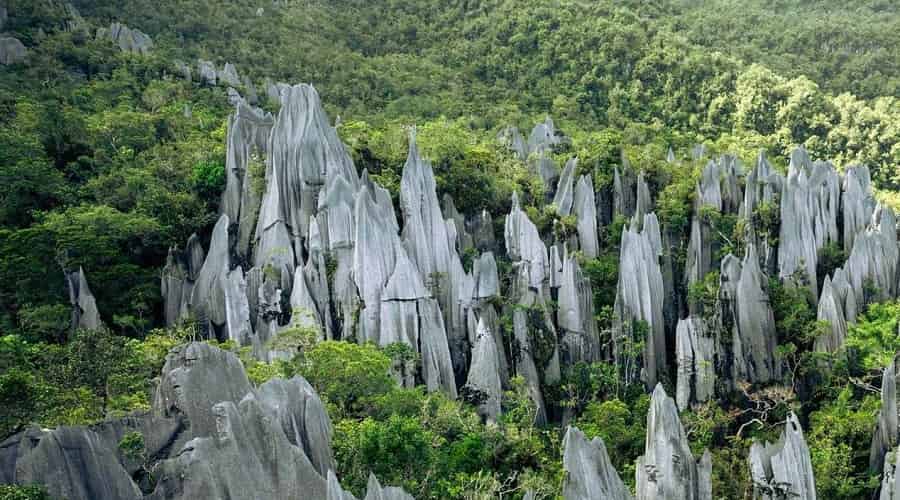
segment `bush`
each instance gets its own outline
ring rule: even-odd
[[[300,366],[300,372],[314,387],[323,398],[338,406],[344,412],[361,409],[360,407],[368,404],[372,398],[385,394],[395,385],[389,374],[391,359],[372,344],[360,345],[342,341],[325,341],[316,345],[307,352]]]

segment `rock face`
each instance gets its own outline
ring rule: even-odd
[[[724,374],[730,382],[744,381],[752,383],[774,381],[780,379],[782,371],[781,361],[776,355],[777,339],[774,316],[764,284],[768,281],[760,269],[755,245],[748,245],[742,262],[732,255],[726,255],[721,264],[717,319],[718,327],[723,332],[731,331],[730,362],[725,364],[731,366],[730,373]]]
[[[695,461],[690,449],[686,434],[679,418],[675,402],[667,396],[661,385],[657,385],[653,392],[650,409],[647,418],[647,432],[644,455],[638,458],[636,466],[636,499],[647,500],[662,498],[675,499],[707,500],[711,498],[711,459],[708,450],[699,461]]]
[[[188,498],[205,499],[233,498],[237,499],[264,498],[326,498],[326,482],[313,467],[301,448],[292,445],[277,423],[272,420],[254,396],[250,394],[238,403],[225,401],[214,404],[209,412],[215,424],[211,435],[192,439],[176,457],[162,462],[156,472],[159,478],[156,489],[148,498],[153,499]]]
[[[593,259],[599,255],[598,224],[596,203],[592,178],[588,175],[579,176],[578,182],[575,187],[573,212],[577,218],[577,226],[579,245],[580,249],[586,258]]]
[[[816,351],[833,353],[838,351],[843,346],[848,330],[844,308],[844,304],[839,295],[835,290],[830,277],[826,276],[823,285],[817,309],[817,320],[828,322],[828,332],[816,338],[814,347]]]
[[[775,444],[765,443],[766,444],[755,443],[751,446],[749,458],[751,474],[754,486],[754,497],[763,500],[773,500],[785,498],[795,498],[803,500],[816,500],[815,482],[808,448],[803,435],[802,429],[796,416],[792,412],[788,417],[781,439]]]
[[[271,380],[253,390],[241,364],[234,354],[204,343],[192,343],[174,348],[168,355],[151,414],[110,421],[90,427],[61,427],[51,432],[33,428],[7,439],[0,447],[0,483],[44,483],[52,496],[74,500],[103,499],[211,499],[300,498],[323,499],[334,489],[326,479],[336,468],[330,446],[331,425],[323,404],[307,381],[301,378]],[[118,450],[118,442],[129,431],[142,433],[155,484],[147,485],[154,490],[144,497],[129,474],[137,469]],[[383,488],[370,479],[371,498],[402,499],[411,498],[398,488]],[[342,491],[341,500],[353,498]]]
[[[154,45],[152,39],[147,35],[139,30],[130,28],[122,23],[113,22],[108,29],[104,28],[97,29],[97,39],[107,38],[117,45],[121,51],[140,55],[148,54],[152,49]]]
[[[885,460],[884,463],[880,494],[880,500],[896,500],[900,499],[900,485],[897,484],[897,474],[898,464],[896,460],[898,449],[894,449],[891,453],[892,456]]]
[[[884,370],[881,389],[881,409],[879,413],[870,449],[870,456],[869,461],[870,471],[876,471],[881,470],[884,463],[886,454],[895,448],[898,443],[898,424],[897,397],[896,374],[894,363],[890,363]]]
[[[0,64],[7,65],[16,64],[25,61],[27,58],[27,50],[21,41],[13,37],[4,36],[0,38]]]
[[[94,296],[91,292],[83,269],[79,268],[78,272],[67,273],[67,278],[70,301],[72,308],[72,329],[79,329],[95,330],[101,327],[102,325]]]
[[[441,210],[436,191],[436,183],[430,163],[420,156],[415,140],[415,130],[410,132],[409,151],[401,179],[400,199],[404,222],[401,238],[411,260],[415,264],[427,287],[432,291],[440,307],[447,332],[447,338],[455,370],[464,373],[465,361],[468,350],[465,331],[465,321],[460,304],[466,277],[456,250],[455,238],[452,238]]]
[[[822,162],[812,163],[802,146],[792,153],[788,174],[781,197],[781,226],[778,255],[779,275],[782,279],[801,280],[801,284],[808,286],[814,299],[818,297],[816,270],[818,252],[826,243],[838,241],[837,217],[840,201],[840,180],[833,166]]]
[[[588,441],[585,436],[578,428],[569,426],[567,430],[563,442],[563,468],[566,473],[563,488],[563,498],[567,500],[589,500],[596,499],[619,500],[629,500],[633,498],[611,463],[602,439],[598,438]]]
[[[14,469],[15,473],[14,482],[21,484],[40,483],[45,485],[49,494],[55,498],[113,500],[141,498],[141,493],[117,457],[116,448],[112,448],[91,430],[83,427],[61,427],[51,431],[34,431],[20,442]]]
[[[713,397],[716,383],[716,340],[713,334],[709,331],[705,320],[699,317],[689,317],[679,321],[676,330],[676,345],[677,379],[676,400],[679,410],[683,411],[689,408],[691,403],[701,403],[709,400]]]
[[[660,374],[666,370],[667,356],[665,341],[663,309],[664,298],[663,294],[664,286],[658,258],[662,250],[658,224],[655,214],[650,213],[643,220],[643,229],[639,231],[636,227],[624,228],[621,243],[618,284],[613,318],[614,356],[627,382],[635,382],[643,366],[643,380],[647,386],[655,386]],[[646,337],[642,364],[630,354],[636,337],[644,328]]]
[[[464,390],[478,407],[478,413],[489,423],[495,423],[501,411],[500,401],[502,394],[500,375],[500,363],[498,357],[498,349],[494,341],[494,336],[487,326],[483,318],[478,323],[476,341],[473,349],[472,360]]]

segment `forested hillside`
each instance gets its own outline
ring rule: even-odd
[[[235,480],[237,472],[188,438],[275,432],[295,461],[259,459],[266,474],[304,477],[300,490],[281,484],[267,496],[377,494],[369,474],[418,498],[609,498],[690,498],[776,498],[777,487],[794,496],[857,499],[893,491],[893,453],[898,433],[894,373],[900,305],[895,209],[900,208],[900,8],[891,1],[794,0],[524,1],[0,0],[0,442],[0,497],[183,498],[194,484],[184,480],[182,445],[210,471],[203,488],[232,498],[275,483],[244,464],[260,484]],[[50,451],[27,454],[50,437],[72,450],[95,435],[113,451],[95,462],[122,472],[103,495],[50,485],[43,470],[61,465]],[[789,470],[788,486],[771,477],[772,452],[752,443],[780,440],[783,448],[810,457]],[[292,436],[278,397],[298,393],[288,404],[307,420]],[[172,381],[196,360],[208,378]],[[287,462],[312,464],[299,472],[267,469]],[[234,439],[235,457],[248,456],[246,440]],[[678,455],[679,470],[665,469],[665,454]]]

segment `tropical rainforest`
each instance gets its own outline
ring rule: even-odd
[[[188,342],[204,342],[239,359],[255,389],[275,378],[302,377],[317,392],[330,420],[335,475],[348,493],[365,498],[370,475],[417,498],[561,498],[572,478],[562,442],[569,426],[601,441],[628,494],[643,498],[641,457],[650,445],[648,418],[657,401],[646,374],[624,378],[615,336],[620,331],[625,235],[649,223],[631,220],[635,207],[598,216],[596,252],[577,251],[580,219],[559,209],[557,185],[544,183],[531,166],[544,160],[586,178],[592,191],[614,198],[626,171],[639,174],[664,237],[674,315],[661,342],[668,355],[657,380],[674,397],[680,374],[674,324],[689,315],[713,322],[722,300],[728,255],[743,259],[751,247],[777,246],[791,231],[778,196],[745,210],[706,207],[696,198],[709,164],[725,155],[739,167],[738,189],[750,189],[747,174],[762,162],[792,180],[800,147],[810,159],[830,161],[837,176],[864,165],[875,216],[900,208],[900,4],[890,0],[594,0],[71,0],[0,0],[0,53],[0,95],[0,442],[36,428],[87,426],[151,411],[171,351]],[[355,169],[352,183],[372,182],[384,189],[397,214],[410,211],[405,185],[413,149],[431,166],[438,199],[450,198],[466,223],[481,218],[495,246],[459,245],[459,263],[471,275],[490,246],[499,278],[494,335],[508,350],[497,415],[484,419],[484,398],[464,392],[467,364],[481,355],[467,351],[453,391],[435,390],[425,377],[428,354],[402,342],[386,343],[338,333],[341,322],[365,321],[365,311],[330,319],[334,333],[280,316],[267,349],[288,354],[270,357],[188,315],[173,323],[167,316],[164,267],[191,236],[210,253],[226,203],[230,140],[238,100],[246,99],[281,121],[277,82],[311,84]],[[887,448],[897,447],[897,411],[886,410],[887,376],[900,344],[897,260],[871,264],[893,270],[890,286],[859,277],[863,297],[837,348],[818,348],[833,326],[813,290],[829,290],[839,268],[849,270],[855,248],[840,240],[816,245],[811,279],[801,286],[764,264],[761,285],[772,320],[779,377],[741,382],[678,409],[684,436],[697,459],[709,449],[711,496],[651,498],[794,498],[763,495],[748,460],[754,442],[779,442],[787,422],[800,421],[815,481],[811,498],[842,499],[886,498],[882,455],[872,460],[881,415],[894,415]],[[507,250],[511,212],[531,221],[544,242],[570,255],[590,286],[590,329],[597,331],[598,355],[564,358],[555,377],[538,368],[543,409],[515,356],[518,309],[534,333],[558,329],[561,335],[530,337],[537,365],[547,364],[565,329],[562,321],[515,301],[517,257]],[[138,467],[127,468],[144,494],[153,491],[156,472],[139,433],[126,435],[117,445]],[[512,126],[527,132],[549,117],[558,138],[539,160],[512,147]],[[52,485],[9,480],[1,472],[0,499],[54,498]],[[100,326],[86,329],[79,321],[79,269],[94,296]],[[245,182],[259,195],[272,191],[271,164],[251,157]],[[695,220],[712,244],[702,276],[690,277]],[[636,359],[646,361],[654,326],[645,318],[630,325]],[[219,85],[199,73],[197,60],[235,67],[241,78]],[[108,36],[118,22],[153,41],[129,51]],[[342,266],[329,254],[325,281],[335,282]],[[256,265],[232,248],[232,269]],[[421,273],[435,297],[444,281]],[[750,244],[748,226],[767,236]],[[553,292],[544,311],[565,301]],[[304,234],[304,254],[313,255]]]

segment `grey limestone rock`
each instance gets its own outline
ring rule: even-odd
[[[755,245],[747,245],[743,262],[730,254],[723,258],[720,268],[716,321],[717,327],[726,335],[730,335],[731,352],[723,354],[726,360],[721,368],[732,367],[729,374],[726,370],[718,374],[729,386],[739,381],[754,383],[780,380],[781,374],[781,361],[776,355],[776,335],[774,317],[764,284],[767,280],[759,267]]]
[[[465,344],[465,319],[460,302],[469,298],[461,296],[465,283],[465,274],[456,247],[455,241],[442,214],[436,190],[436,183],[431,164],[420,155],[415,140],[415,129],[410,132],[408,156],[401,177],[400,200],[404,221],[402,240],[410,258],[415,264],[427,287],[431,290],[440,307],[454,364],[460,373],[465,373],[465,360],[469,351]]]
[[[638,175],[636,185],[635,208],[633,219],[638,221],[642,221],[645,215],[649,214],[652,209],[652,201],[648,185],[645,180],[645,175],[642,170]]]
[[[568,500],[591,500],[595,499],[614,500],[632,500],[632,496],[614,468],[607,453],[605,445],[602,439],[598,437],[588,441],[584,434],[576,427],[569,426],[567,430],[563,442],[563,468],[565,472],[565,477],[563,487],[563,499]]]
[[[466,384],[462,392],[471,396],[473,403],[477,405],[478,413],[489,423],[495,423],[501,411],[500,403],[502,394],[500,374],[500,366],[497,347],[494,341],[494,337],[482,317],[477,326],[476,340],[473,350],[471,363]]]
[[[248,298],[247,284],[241,267],[236,268],[224,274],[220,275],[222,294],[225,310],[225,338],[235,341],[238,345],[245,346],[250,345],[254,342],[255,338],[250,319],[250,309]]]
[[[500,131],[497,136],[498,141],[514,153],[518,159],[523,160],[527,159],[529,151],[526,143],[518,128],[514,126],[508,126]]]
[[[13,37],[7,36],[2,36],[0,39],[0,64],[7,65],[15,64],[23,62],[27,59],[27,50],[21,41]]]
[[[49,494],[55,498],[66,498],[72,500],[120,500],[141,498],[141,492],[119,460],[115,448],[111,448],[96,433],[85,427],[60,427],[54,430],[42,432],[36,443],[32,441],[26,446],[34,446],[29,449],[20,449],[15,466],[15,482],[22,484],[40,483],[45,485]],[[32,433],[27,440],[37,438]]]
[[[577,260],[574,255],[567,255],[564,259],[560,286],[558,293],[557,323],[562,334],[562,343],[565,348],[563,359],[566,364],[573,364],[580,361],[591,362],[599,359],[600,341],[594,318],[593,297],[589,281],[583,274]]]
[[[598,227],[597,210],[592,179],[590,175],[581,175],[576,184],[574,196],[573,212],[577,218],[577,226],[579,245],[580,249],[586,258],[593,259],[599,255]]]
[[[217,85],[217,72],[214,64],[210,61],[200,59],[198,62],[198,73],[201,83],[213,86]]]
[[[554,147],[565,140],[558,132],[551,118],[547,116],[544,122],[537,124],[532,130],[527,142],[527,149],[529,155],[536,153],[541,154],[548,152]]]
[[[816,500],[815,481],[809,451],[798,418],[790,412],[780,440],[773,444],[768,443],[762,444],[756,442],[751,446],[749,458],[751,474],[754,487],[754,498],[758,500],[775,500],[785,498],[794,498],[802,500]]]
[[[456,245],[457,252],[461,254],[467,250],[474,247],[474,241],[472,235],[469,233],[464,216],[458,211],[452,198],[449,194],[445,194],[442,199],[442,211],[445,219],[453,221],[456,229]]]
[[[843,247],[845,252],[851,251],[856,235],[867,227],[875,207],[875,200],[873,196],[869,168],[864,166],[852,166],[847,168],[843,179],[841,199],[843,234]]]
[[[72,306],[72,329],[79,329],[96,330],[102,326],[95,299],[90,289],[83,269],[79,268],[77,272],[66,273],[70,302]]]
[[[685,319],[679,320],[676,329],[676,350],[677,374],[676,403],[679,409],[683,411],[689,408],[691,403],[703,403],[713,398],[716,382],[716,340],[713,334],[707,327],[706,321],[700,317],[691,316]]]
[[[558,182],[553,201],[553,204],[556,208],[558,214],[562,216],[567,216],[571,213],[574,201],[574,195],[575,177],[578,160],[577,158],[571,158],[566,163]]]
[[[900,500],[900,485],[897,484],[897,472],[898,464],[896,458],[900,450],[894,449],[884,461],[883,472],[879,500]]]
[[[363,500],[414,500],[414,498],[399,487],[386,486],[382,487],[375,475],[370,473],[367,485],[366,495]]]
[[[647,432],[644,454],[638,458],[636,466],[636,496],[638,500],[664,499],[709,500],[712,496],[704,496],[711,493],[711,458],[707,454],[698,461],[693,458],[685,431],[681,423],[675,402],[668,397],[661,385],[657,385],[653,392],[647,419]]]
[[[327,494],[326,480],[318,473],[301,448],[291,443],[279,424],[251,392],[237,403],[227,400],[216,403],[207,410],[214,421],[214,428],[208,436],[194,438],[185,445],[176,457],[161,462],[154,472],[159,480],[153,493],[145,498],[153,500],[189,498],[194,499],[209,499],[302,498],[325,499]]]
[[[881,388],[881,407],[878,417],[870,449],[869,467],[872,472],[882,469],[886,454],[897,446],[898,442],[898,421],[896,375],[895,364],[890,362],[883,372]]]
[[[191,292],[190,307],[191,311],[199,322],[212,333],[214,327],[220,327],[225,324],[227,319],[225,306],[224,287],[225,278],[230,271],[229,238],[228,233],[229,219],[227,215],[222,215],[213,230],[209,251],[200,270],[197,274],[195,282]]]
[[[226,63],[223,69],[217,72],[217,79],[220,84],[226,84],[233,87],[237,87],[241,86],[241,80],[234,65],[230,63]]]
[[[483,251],[494,251],[498,249],[494,232],[494,222],[490,214],[487,210],[482,210],[481,213],[474,217],[471,221],[467,221],[466,225],[468,230],[472,235],[473,243],[478,250]]]
[[[619,278],[614,309],[613,328],[614,356],[624,375],[625,382],[635,382],[642,370],[642,378],[647,386],[655,386],[660,375],[666,370],[667,356],[665,342],[663,307],[664,299],[663,295],[664,287],[659,261],[661,250],[661,240],[655,214],[650,213],[644,219],[644,228],[641,232],[634,228],[623,228],[620,250]],[[643,369],[627,353],[632,350],[628,347],[634,342],[634,332],[639,321],[645,323],[648,328],[643,356]]]
[[[828,329],[826,333],[816,338],[814,347],[816,351],[833,353],[838,351],[844,344],[848,330],[843,303],[833,287],[831,278],[826,275],[823,285],[817,309],[817,320],[828,322]]]
[[[239,401],[252,389],[242,364],[233,353],[221,350],[209,344],[195,342],[172,349],[167,356],[153,402],[153,413],[158,417],[175,417],[185,419],[190,437],[206,437],[214,434],[216,427],[215,419],[210,410],[215,403],[222,401]]]
[[[549,258],[547,250],[536,227],[521,208],[516,194],[514,194],[511,211],[505,222],[505,241],[508,254],[513,261],[521,261],[527,269],[529,279],[528,283],[530,287],[537,289],[542,288],[545,280],[549,280]]]
[[[231,221],[239,224],[237,251],[241,256],[249,256],[249,248],[260,207],[260,200],[257,186],[265,185],[263,179],[253,178],[259,175],[265,157],[268,137],[274,121],[271,114],[250,106],[242,100],[236,105],[234,114],[229,117],[227,132],[226,165],[226,187],[222,197],[221,210]]]
[[[474,293],[473,298],[478,299],[488,299],[496,297],[500,297],[500,287],[496,261],[492,252],[484,252],[473,264]]]
[[[117,45],[122,52],[127,52],[137,54],[148,54],[152,49],[154,44],[151,38],[147,35],[139,30],[131,28],[118,22],[115,22],[110,25],[109,29],[101,28],[97,30],[97,38],[107,38]]]
[[[813,164],[801,146],[792,153],[789,171],[781,197],[781,226],[778,255],[779,277],[783,279],[795,280],[795,273],[800,275],[802,283],[809,286],[813,300],[818,297],[816,269],[818,252],[827,242],[838,242],[837,221],[838,209],[840,202],[840,183],[839,178],[833,166],[827,163],[817,162]]]
[[[256,397],[260,405],[281,428],[292,445],[300,447],[320,475],[325,476],[329,470],[337,470],[331,447],[332,425],[325,406],[311,385],[303,377],[297,376],[289,380],[274,378],[261,385],[256,392]]]
[[[273,204],[276,217],[283,221],[293,247],[294,255],[303,255],[302,241],[309,233],[309,219],[314,215],[318,205],[317,196],[330,177],[341,176],[348,180],[355,179],[356,172],[349,155],[324,111],[318,93],[311,85],[302,84],[281,89],[281,106],[269,137],[268,151],[267,177],[271,175],[277,182],[270,179],[263,200],[263,213],[269,203]]]

